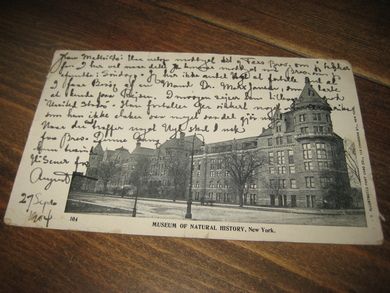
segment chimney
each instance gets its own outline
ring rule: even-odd
[[[185,134],[184,132],[180,132],[180,140],[184,140]]]
[[[137,140],[136,147],[138,147],[136,148],[141,147],[141,143],[140,140]]]

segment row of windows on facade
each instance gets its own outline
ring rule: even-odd
[[[325,143],[315,143],[315,150],[317,158],[318,159],[327,159],[328,157],[327,151]],[[308,159],[312,159],[313,157],[313,151],[311,148],[311,143],[303,143],[302,145],[303,159],[307,160]],[[281,165],[285,164],[285,152],[286,151],[282,150],[280,151],[276,151],[276,155],[277,159],[276,164]],[[293,164],[294,162],[294,154],[293,150],[287,150],[287,153],[289,164]],[[268,154],[268,158],[269,164],[274,164],[274,153],[275,152],[271,151]]]
[[[330,117],[329,114],[319,113],[311,113],[312,120],[310,121],[320,121],[324,120],[323,116],[324,117],[325,115],[325,120],[328,122],[330,121]],[[304,122],[309,121],[308,116],[309,118],[309,114],[300,114],[298,117],[298,121],[300,122]]]
[[[271,188],[276,189],[274,188],[282,189],[286,189],[287,187],[287,179],[270,179],[270,184]],[[333,181],[333,177],[319,177],[320,183],[321,188],[325,188],[329,186]],[[305,184],[306,188],[315,188],[315,183],[314,176],[308,176],[306,177],[305,178]],[[289,183],[290,181],[289,188],[293,189],[298,188],[297,184],[296,179],[291,179],[290,178]]]
[[[206,195],[207,198],[210,199],[214,200],[218,202],[231,202],[234,200],[233,199],[230,193],[224,192],[225,193],[219,192],[208,192]],[[250,197],[250,204],[256,204],[256,194],[250,194],[249,199]],[[194,196],[195,200],[201,200],[202,195],[201,192],[195,192]]]
[[[278,201],[277,205],[280,206],[288,206],[295,207],[297,206],[297,202],[296,195],[290,195],[290,201],[288,201],[288,196],[286,195],[279,195],[276,197],[277,196],[271,194],[270,197],[270,204],[271,206],[275,206],[276,204],[276,198]],[[315,195],[306,195],[306,206],[309,207],[315,207],[316,198]]]
[[[269,167],[269,174],[287,174],[287,167],[285,166],[279,166],[275,167],[271,166],[273,167]],[[319,161],[318,160],[317,165],[319,171],[329,170],[331,166],[331,162],[329,161]],[[304,164],[304,170],[307,171],[313,171],[315,170],[314,166],[314,162],[310,161],[305,161]],[[290,165],[289,167],[288,165],[289,174],[295,174],[296,170],[295,165]]]
[[[284,143],[284,138],[283,136],[279,136],[275,138],[275,141],[276,145],[283,145]],[[289,144],[293,143],[293,139],[291,135],[287,135],[286,138],[286,143]],[[268,138],[268,146],[273,146],[273,138]]]
[[[329,114],[313,113],[312,115],[312,119],[311,121],[321,121],[323,120],[322,116],[325,115],[325,119],[328,123],[330,121],[330,117]],[[299,117],[299,122],[305,122],[310,120],[307,119],[307,115],[309,114],[301,114],[297,117]],[[282,132],[282,128],[281,123],[282,122],[278,121],[275,126],[275,130],[277,133]],[[324,130],[326,131],[322,126],[321,129],[317,127],[317,130],[315,127],[314,130],[316,132],[323,132]],[[294,122],[296,122],[296,118],[294,118]],[[287,141],[287,143],[291,143],[291,141]],[[329,130],[330,132],[330,127]],[[270,144],[270,139],[269,142]],[[271,142],[272,144],[272,139]]]
[[[287,194],[281,195],[276,196],[272,194],[270,196],[270,205],[275,206],[277,205],[283,207],[297,207],[297,195],[285,195]],[[214,200],[218,202],[232,202],[231,193],[213,192],[208,192],[206,196],[209,200],[210,199]],[[244,197],[244,203],[247,204],[256,205],[257,203],[258,195],[255,193],[250,193]],[[306,195],[306,207],[315,207],[316,199],[316,195]],[[195,200],[201,200],[202,196],[200,192],[195,192]]]
[[[233,150],[233,144],[229,144],[225,145],[219,145],[210,147],[210,153],[215,153],[228,152]],[[247,142],[239,143],[234,144],[234,148],[243,150],[252,149],[257,147],[257,141],[251,141]]]
[[[288,180],[286,179],[270,179],[270,187],[273,188],[286,189]],[[215,184],[212,180],[211,182],[210,180],[208,188],[218,188],[223,189],[221,188],[227,189],[229,188],[229,184],[220,182],[218,180]],[[319,177],[321,187],[324,188],[328,187],[333,181],[333,177]],[[306,188],[315,188],[315,185],[314,176],[308,176],[306,177],[305,178],[305,182]],[[298,188],[296,179],[289,179],[289,188],[294,189]],[[257,188],[257,184],[255,183],[250,183],[249,186],[249,189],[255,189]],[[197,182],[194,185],[195,190],[200,188],[199,182]],[[248,186],[246,185],[245,186],[246,189]]]
[[[332,131],[331,127],[319,126],[313,126],[313,133],[318,134],[324,134],[331,133]],[[301,127],[300,129],[300,133],[303,134],[307,134],[311,133],[309,127]]]
[[[221,188],[227,189],[229,188],[229,184],[225,182],[223,183],[219,181],[218,180],[215,184],[212,180],[211,182],[210,180],[208,188],[218,188],[223,189]],[[255,189],[257,188],[257,184],[255,183],[251,183],[249,184],[249,189]],[[195,188],[199,188],[200,187],[199,182],[196,182],[193,187]],[[248,186],[247,184],[245,184],[245,188],[247,188]]]

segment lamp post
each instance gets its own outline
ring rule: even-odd
[[[192,143],[191,154],[190,174],[189,190],[189,194],[187,202],[187,210],[185,216],[186,219],[192,219],[192,183],[193,169],[193,165],[194,149],[195,137],[197,136],[196,132],[193,137]],[[200,134],[199,134],[202,138],[202,144],[204,147],[204,136]]]

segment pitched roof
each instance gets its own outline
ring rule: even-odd
[[[148,148],[139,146],[137,146],[133,151],[131,154],[132,155],[152,155],[154,153],[155,149]]]
[[[183,139],[185,143],[184,144],[184,148],[190,148],[194,138],[194,135],[189,135],[191,136],[186,136],[182,138],[176,138],[170,139],[161,144],[160,148],[167,148],[178,147],[181,141],[181,139]],[[195,140],[195,145],[200,145],[202,142],[196,135]]]
[[[92,150],[94,154],[102,154],[104,153],[103,149],[101,145],[101,142],[98,142],[98,143]]]
[[[309,77],[305,77],[305,85],[298,99],[296,99],[293,103],[292,108],[300,108],[305,107],[311,105],[321,106],[325,107],[330,110],[331,109],[328,103],[327,102],[325,97],[323,98],[320,96],[310,83]]]

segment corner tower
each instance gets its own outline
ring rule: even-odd
[[[315,91],[307,76],[305,79],[305,85],[299,97],[292,103],[291,107],[294,123],[294,136],[296,143],[294,150],[296,162],[297,183],[300,189],[300,193],[297,198],[298,206],[303,206],[311,208],[345,208],[349,206],[350,186],[347,170],[343,143],[343,139],[333,132],[333,127],[331,117],[331,108],[325,97],[323,98]]]
[[[291,106],[295,126],[296,140],[307,138],[321,137],[332,136],[333,132],[333,127],[330,115],[331,111],[331,108],[325,98],[320,97],[318,93],[313,88],[308,77],[305,77],[305,85],[298,99],[295,100]]]

